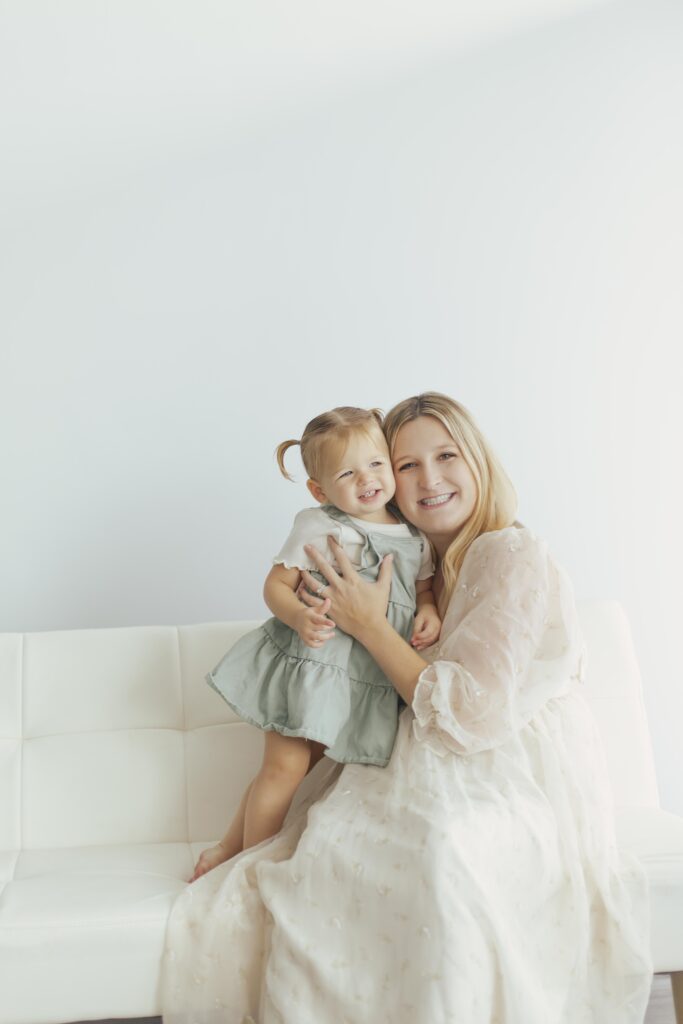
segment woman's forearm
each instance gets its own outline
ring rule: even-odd
[[[413,695],[420,674],[429,665],[417,653],[395,630],[386,618],[365,627],[356,633],[356,638],[362,643],[408,705],[412,704]]]

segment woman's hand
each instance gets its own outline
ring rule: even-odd
[[[332,603],[327,614],[342,630],[358,639],[364,630],[372,630],[373,625],[385,620],[391,582],[393,557],[390,553],[383,559],[376,582],[370,583],[358,574],[343,549],[331,536],[329,542],[343,577],[338,574],[314,546],[307,545],[303,548],[329,583],[324,586],[324,597],[314,597],[310,594],[301,594],[307,605],[314,607],[320,605],[329,599]],[[302,580],[311,591],[321,590],[317,580],[306,571],[302,570]]]

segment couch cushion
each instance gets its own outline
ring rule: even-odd
[[[0,993],[0,1024],[50,1024],[55,1021],[152,1016],[159,1014],[157,985],[167,917],[176,895],[183,889],[201,850],[222,835],[245,786],[260,765],[263,733],[240,721],[203,678],[233,642],[256,622],[223,623],[178,627],[148,627],[0,636]],[[681,968],[683,954],[683,820],[658,809],[655,775],[637,663],[625,614],[617,602],[598,602],[579,608],[589,651],[585,691],[602,733],[616,801],[618,843],[638,856],[646,866],[651,884],[653,952],[657,972]]]
[[[683,818],[657,808],[618,808],[616,814],[616,832],[618,846],[636,855],[646,869],[650,885],[652,950],[655,972],[681,971],[683,964]]]
[[[608,771],[616,804],[657,807],[659,802],[654,761],[643,697],[641,678],[628,620],[624,608],[619,602],[612,600],[578,604],[578,611],[587,650],[585,682],[585,696],[597,721],[604,747]]]
[[[18,849],[21,844],[20,814],[22,702],[22,656],[23,634],[0,634],[0,849]]]
[[[0,715],[0,849],[47,849],[116,844],[202,842],[224,831],[231,813],[260,764],[263,745],[262,732],[242,722],[203,678],[238,637],[257,623],[233,622],[181,627],[138,627],[4,635],[0,639]]]
[[[160,1013],[157,988],[167,917],[176,895],[185,887],[197,857],[207,843],[108,846],[26,851],[14,858],[14,879],[6,883],[0,895],[0,990],[4,994],[0,1020],[17,1024],[48,1024],[55,1020],[55,1007],[59,1006],[59,1020],[75,1020],[153,1016]],[[656,808],[630,808],[617,811],[618,846],[640,857],[650,878],[654,966],[657,972],[679,968],[683,958],[683,820]]]
[[[28,738],[23,742],[22,844],[25,849],[118,844],[187,841],[187,820],[184,757],[184,735],[180,730],[160,729],[121,729],[117,731],[88,732]]]
[[[15,864],[13,880],[6,882],[0,893],[0,990],[2,997],[0,1020],[14,1024],[44,1024],[57,1020],[88,1020],[158,1015],[157,986],[167,918],[175,897],[186,885],[197,857],[206,844],[172,844],[124,845],[20,852]]]

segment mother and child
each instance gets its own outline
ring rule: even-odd
[[[444,394],[430,391],[401,401],[386,414],[343,406],[311,419],[299,441],[285,441],[276,449],[281,472],[288,447],[299,444],[315,506],[301,511],[265,582],[264,597],[274,616],[230,649],[206,679],[243,719],[264,729],[264,759],[221,843],[203,852],[169,916],[162,969],[163,1024],[628,1024],[643,1024],[652,978],[647,878],[641,863],[616,845],[611,792],[598,728],[583,696],[585,653],[571,582],[542,539],[516,519],[517,499],[511,481],[468,409]]]
[[[289,448],[298,444],[308,477],[307,487],[318,506],[301,510],[264,583],[264,598],[274,617],[238,641],[206,679],[240,717],[266,731],[262,768],[249,785],[228,831],[219,843],[201,854],[191,881],[242,850],[255,845],[279,831],[301,780],[324,754],[337,762],[386,765],[393,749],[400,707],[406,705],[367,650],[327,617],[330,601],[326,598],[319,608],[306,605],[297,595],[306,569],[316,580],[316,593],[321,597],[327,581],[305,550],[305,545],[316,545],[339,570],[327,538],[334,537],[361,576],[376,580],[384,556],[391,555],[393,574],[386,616],[394,629],[419,651],[437,642],[441,626],[433,591],[434,560],[427,536],[407,521],[393,502],[396,484],[379,409],[339,407],[314,417],[305,427],[301,440],[286,440],[275,449],[280,471],[289,480],[283,457]],[[427,507],[437,508],[445,498],[430,499]]]

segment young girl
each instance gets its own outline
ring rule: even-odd
[[[327,538],[332,534],[363,577],[375,581],[384,555],[393,554],[393,572],[386,618],[418,651],[439,639],[440,623],[431,587],[434,568],[428,540],[417,528],[408,523],[394,505],[388,505],[396,489],[380,411],[341,407],[315,417],[305,428],[301,441],[288,440],[275,450],[282,474],[292,480],[284,465],[284,453],[298,443],[308,476],[307,487],[320,506],[299,511],[288,539],[274,560],[264,586],[264,599],[275,617],[241,638],[205,678],[240,717],[266,731],[263,766],[247,790],[225,839],[201,855],[190,882],[221,862],[275,834],[280,829],[299,783],[323,754],[336,761],[385,766],[393,750],[402,699],[364,648],[327,618],[329,600],[317,609],[306,606],[296,595],[304,569],[320,583],[315,593],[324,597],[326,580],[302,549],[312,543],[336,566]]]

